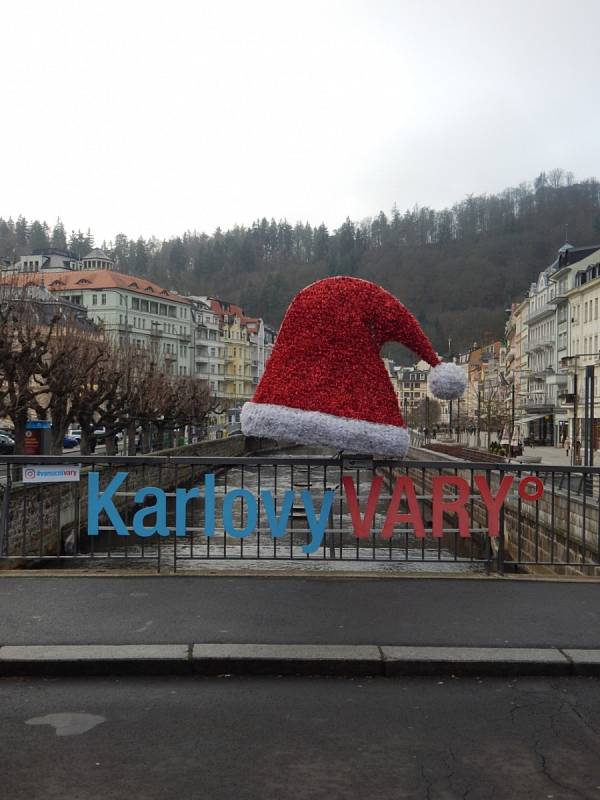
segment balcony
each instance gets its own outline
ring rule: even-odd
[[[555,309],[553,305],[546,304],[541,308],[529,314],[527,322],[528,320],[529,326],[533,322],[540,320],[548,316],[554,315]]]
[[[552,337],[546,337],[528,342],[525,347],[525,351],[530,353],[532,352],[544,350],[546,348],[553,348],[556,343],[555,339]]]
[[[188,342],[188,344],[191,340],[191,334],[187,333],[180,333],[179,332],[178,337],[181,341]]]

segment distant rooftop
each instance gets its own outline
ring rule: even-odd
[[[86,255],[82,260],[95,259],[102,259],[112,261],[112,258],[105,253],[102,249],[96,248]]]

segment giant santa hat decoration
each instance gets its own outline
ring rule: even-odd
[[[466,385],[466,374],[455,364],[441,362],[414,316],[389,292],[366,280],[342,276],[323,279],[310,285],[300,292],[289,306],[263,376],[251,401],[244,404],[241,414],[242,432],[248,436],[265,437],[302,444],[322,445],[358,453],[403,457],[409,448],[409,434],[400,412],[398,401],[380,354],[380,347],[389,340],[401,343],[430,365],[429,386],[436,397],[447,400],[461,397]]]

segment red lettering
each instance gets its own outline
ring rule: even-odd
[[[373,528],[373,523],[377,505],[383,483],[383,478],[378,476],[373,479],[370,490],[364,517],[361,518],[359,505],[354,482],[350,476],[344,476],[342,480],[351,517],[355,536],[358,538],[368,538]]]
[[[464,505],[469,500],[470,490],[466,480],[458,476],[435,476],[432,480],[432,532],[434,537],[442,537],[444,533],[444,526],[443,519],[444,513],[456,513],[458,518],[458,526],[461,538],[470,538],[470,516]],[[454,486],[458,491],[458,497],[451,500],[444,500],[444,490],[445,486]]]
[[[412,479],[407,476],[397,477],[382,532],[382,539],[389,539],[392,535],[394,526],[404,522],[412,524],[416,538],[425,538],[425,530]],[[408,513],[399,513],[399,507],[403,497],[405,495],[408,508]]]
[[[524,478],[520,481],[518,489],[520,497],[527,502],[536,502],[543,496],[544,488],[543,482],[539,477],[533,476],[529,476]],[[533,494],[530,494],[527,490],[527,485],[532,485],[535,489]]]
[[[492,495],[491,490],[487,482],[483,476],[475,476],[474,482],[478,489],[482,499],[486,506],[487,512],[488,537],[496,537],[499,533],[499,518],[500,510],[513,483],[514,477],[508,475],[503,477],[497,493],[495,497]]]

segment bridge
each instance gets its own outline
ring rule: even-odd
[[[599,469],[594,468],[465,461],[413,447],[405,461],[292,449],[283,452],[270,441],[244,443],[241,436],[234,442],[211,442],[153,456],[77,456],[78,481],[55,483],[24,483],[24,468],[73,465],[72,456],[3,456],[5,480],[0,490],[0,566],[68,567],[81,570],[153,569],[164,572],[217,570],[233,562],[244,570],[260,564],[262,570],[402,574],[408,572],[478,574],[517,572],[552,575],[596,576],[600,565]]]

